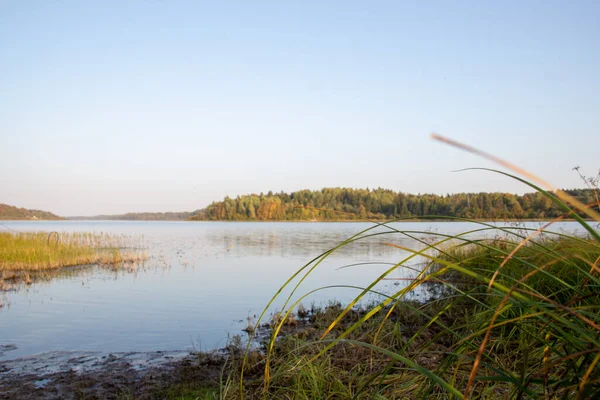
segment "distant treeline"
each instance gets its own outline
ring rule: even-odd
[[[62,218],[52,213],[45,211],[29,209],[21,208],[0,203],[0,220],[34,220],[38,219],[49,220],[60,220],[64,218]]]
[[[191,212],[152,212],[130,213],[115,215],[101,215],[90,217],[68,217],[72,220],[127,220],[158,221],[177,221],[188,220],[193,216],[201,212],[198,210]]]
[[[326,188],[318,191],[303,190],[291,193],[275,193],[244,195],[234,199],[226,197],[223,201],[213,203],[193,216],[193,220],[275,221],[296,220],[303,221],[381,219],[428,216],[457,217],[473,219],[548,219],[562,215],[561,211],[548,199],[538,192],[521,195],[502,193],[464,193],[448,195],[421,194],[415,195],[380,188],[372,190],[366,189]],[[587,189],[565,190],[586,205],[595,201],[594,191]]]

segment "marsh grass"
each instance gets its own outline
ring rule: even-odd
[[[240,398],[416,398],[580,399],[600,398],[600,244],[598,204],[583,205],[564,192],[544,190],[532,181],[553,189],[545,182],[525,172],[528,181],[502,171],[488,170],[516,179],[543,194],[564,212],[564,216],[535,229],[518,226],[501,226],[472,220],[472,230],[456,235],[435,234],[432,239],[421,239],[431,233],[403,230],[397,224],[377,223],[310,261],[285,282],[257,320],[258,325],[284,289],[290,289],[279,318],[273,326],[262,354],[248,348],[245,357],[233,371],[239,383],[236,396]],[[399,262],[359,290],[354,300],[343,306],[326,308],[312,315],[310,325],[292,332],[285,329],[286,318],[296,313],[303,296],[296,300],[305,280],[333,253],[355,242],[380,237],[382,244],[399,250]],[[404,268],[415,271],[414,278],[369,306],[359,306],[369,293],[396,269]],[[584,232],[582,236],[552,230],[553,224],[565,217],[574,217]],[[424,303],[410,302],[410,294],[423,287],[435,289],[436,297]],[[396,236],[413,239],[417,244],[413,248],[397,245]],[[473,152],[502,163],[492,156],[467,148]],[[579,217],[575,211],[585,215],[588,220]],[[517,168],[505,162],[507,168]]]
[[[0,265],[1,281],[19,280],[29,284],[33,276],[44,276],[56,271],[70,267],[95,264],[100,265],[120,266],[126,263],[136,263],[146,259],[146,253],[136,245],[136,239],[131,237],[105,234],[85,233],[75,233],[37,232],[35,233],[0,233]]]
[[[600,351],[600,312],[598,265],[600,258],[600,244],[589,237],[575,237],[547,232],[521,245],[523,236],[537,231],[527,229],[493,228],[483,226],[485,230],[500,229],[504,235],[491,239],[469,239],[469,234],[446,237],[414,250],[390,270],[401,267],[415,256],[428,260],[417,277],[381,302],[365,307],[355,306],[385,274],[372,282],[348,306],[332,306],[312,314],[309,326],[289,332],[282,320],[295,312],[297,305],[292,303],[273,326],[264,357],[250,356],[240,368],[247,375],[239,389],[243,397],[314,398],[439,398],[458,397],[491,398],[591,398],[600,394],[598,362]],[[437,299],[422,304],[407,300],[408,294],[421,285],[438,287]],[[416,235],[391,228],[385,235]],[[320,261],[310,263],[307,269]]]

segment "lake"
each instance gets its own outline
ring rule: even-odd
[[[115,270],[93,267],[77,270],[49,281],[39,282],[16,292],[0,292],[4,307],[0,308],[0,345],[16,345],[16,349],[0,355],[0,361],[55,350],[99,351],[210,350],[224,347],[230,335],[242,334],[248,319],[260,314],[267,303],[288,277],[313,258],[373,224],[358,223],[174,222],[83,221],[0,221],[0,229],[19,231],[98,232],[135,236],[148,251],[148,261],[134,270]],[[387,244],[422,248],[418,241],[396,233],[358,241],[333,254],[301,285],[294,298],[325,285],[365,285],[408,254]],[[473,223],[453,222],[404,222],[391,224],[396,229],[415,232],[415,238],[428,241],[436,234],[454,234],[479,227]],[[331,300],[346,302],[359,293],[355,288],[333,288],[315,293],[303,301],[305,306],[324,304]],[[389,277],[394,278],[376,287],[383,292],[398,290],[413,273],[405,268],[397,268]],[[583,232],[575,222],[563,222],[552,227],[554,231]],[[520,225],[537,229],[542,223],[528,222]],[[428,293],[414,293],[415,298],[425,298]],[[284,304],[279,299],[270,312]],[[473,235],[482,236],[498,234],[486,232]],[[375,232],[386,231],[380,227]],[[373,294],[368,300],[377,299]]]

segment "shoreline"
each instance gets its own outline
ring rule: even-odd
[[[249,354],[257,355],[264,354],[264,343],[268,340],[272,327],[272,320],[252,328],[251,333],[245,328],[233,336],[225,348],[204,351],[182,350],[122,351],[118,352],[75,350],[52,350],[39,353],[0,360],[0,398],[13,400],[38,399],[46,400],[92,398],[120,399],[125,398],[183,398],[179,392],[199,398],[195,393],[211,394],[218,393],[222,376],[237,371],[233,364],[242,357],[246,349],[246,343],[242,338],[250,337],[257,347],[252,346]],[[325,312],[332,306],[326,306],[303,315],[294,317],[282,327],[281,336],[291,338],[306,331],[315,330],[316,323],[310,317]],[[0,356],[5,357],[18,348],[15,344],[0,345]]]
[[[212,222],[235,223],[371,223],[375,224],[382,223],[424,222],[467,222],[478,223],[482,222],[491,223],[535,222],[550,222],[550,219],[504,219],[500,220],[484,219],[460,219],[453,217],[445,218],[412,218],[393,220],[346,219],[324,220],[145,220],[115,219],[104,220],[102,219],[72,219],[66,218],[58,220],[50,220],[40,219],[34,220],[28,219],[0,220],[0,223],[7,222],[154,222],[158,223],[167,222],[186,222],[193,223]],[[566,218],[555,222],[577,222],[572,218]],[[594,222],[595,220],[588,218],[582,218],[587,222]]]
[[[0,362],[0,397],[8,399],[68,399],[91,398],[154,398],[155,395],[183,382],[200,381],[209,386],[216,385],[222,368],[227,359],[226,353],[198,353],[183,351],[117,352],[113,353],[88,351],[51,351]]]

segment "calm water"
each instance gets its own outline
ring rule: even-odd
[[[148,250],[149,260],[134,271],[115,271],[97,268],[81,270],[48,282],[37,283],[24,290],[0,294],[4,305],[0,310],[0,345],[15,344],[18,350],[7,352],[0,359],[9,359],[47,351],[64,350],[136,351],[197,349],[204,350],[224,347],[229,335],[239,334],[247,324],[246,318],[259,313],[284,281],[309,260],[349,237],[373,225],[368,223],[274,223],[78,221],[42,222],[6,222],[1,222],[0,229],[12,229],[18,231],[101,232],[139,236]],[[397,262],[408,254],[385,244],[390,242],[414,248],[421,246],[416,242],[397,233],[363,240],[344,248],[323,263],[303,284],[295,297],[322,286],[335,284],[364,285],[390,267],[373,263]],[[425,240],[436,233],[453,234],[476,228],[473,224],[449,222],[412,222],[393,224],[396,229],[433,232],[415,235]],[[315,293],[302,302],[306,305],[321,304],[333,299],[344,302],[357,295],[356,289],[336,288]],[[569,222],[554,226],[553,230],[577,231],[577,224]],[[377,288],[383,291],[397,290],[400,280],[386,282]],[[398,269],[391,274],[393,278],[411,277],[410,271]],[[370,263],[346,268],[339,268],[354,263]],[[540,223],[526,223],[530,227],[539,227]]]

